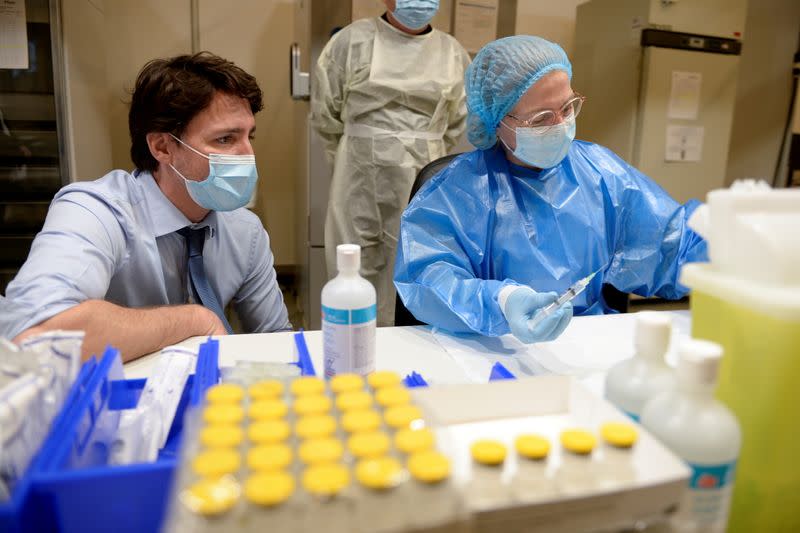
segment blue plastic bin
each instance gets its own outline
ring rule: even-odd
[[[8,530],[16,533],[43,532],[85,533],[98,532],[158,532],[164,519],[176,466],[184,415],[189,405],[196,405],[204,395],[205,390],[218,381],[218,341],[210,339],[200,347],[195,373],[186,383],[165,447],[160,451],[157,462],[122,466],[108,466],[109,444],[121,410],[135,408],[146,383],[144,379],[122,380],[122,366],[118,351],[109,348],[87,377],[76,384],[36,458],[18,488],[25,491],[13,512]],[[0,531],[6,531],[5,524],[0,521]]]

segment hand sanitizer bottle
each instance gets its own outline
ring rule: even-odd
[[[663,313],[644,312],[636,314],[635,343],[635,356],[619,363],[606,374],[605,394],[607,399],[637,422],[646,402],[660,393],[670,389],[674,383],[673,371],[666,365],[665,356],[670,342],[671,328],[671,318]]]
[[[685,461],[691,470],[689,485],[678,510],[671,520],[672,529],[683,532],[723,533],[726,529],[736,463],[741,447],[741,431],[736,418],[727,407],[713,397],[714,389],[717,383],[719,363],[722,356],[722,348],[717,344],[707,341],[691,339],[680,345],[676,385],[671,391],[660,394],[646,404],[641,417],[642,425],[668,448]]]
[[[337,263],[338,275],[324,286],[321,294],[324,364],[326,377],[344,373],[354,373],[365,375],[374,371],[375,365],[376,292],[372,284],[359,275],[361,249],[359,245],[345,244],[337,246]]]

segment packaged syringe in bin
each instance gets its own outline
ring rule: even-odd
[[[11,531],[19,529],[19,519],[27,499],[29,484],[25,474],[30,470],[32,460],[44,441],[54,420],[62,409],[69,405],[68,394],[78,376],[83,336],[83,332],[53,331],[30,338],[19,346],[0,338],[0,531]],[[79,379],[84,379],[88,372],[85,368]]]
[[[94,358],[84,364],[61,410],[31,463],[18,483],[24,491],[5,514],[0,506],[0,529],[19,532],[48,531],[75,532],[98,531],[132,532],[158,531],[163,520],[165,503],[175,466],[175,456],[182,429],[183,416],[193,398],[201,398],[204,390],[218,381],[218,341],[210,340],[199,347],[199,355],[168,348],[160,356],[158,378],[149,380],[124,380],[119,352],[109,347],[99,361]],[[196,376],[186,376],[196,360]],[[125,419],[138,421],[133,427],[126,426]]]

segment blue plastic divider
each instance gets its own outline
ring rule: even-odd
[[[496,362],[493,366],[489,377],[489,381],[501,380],[512,379],[517,379],[501,362]]]
[[[405,386],[410,388],[419,387],[426,387],[429,385],[420,374],[413,370],[412,373],[407,375],[403,380]]]
[[[302,329],[294,334],[294,340],[298,355],[298,360],[295,364],[301,369],[301,375],[308,376],[316,376],[316,374],[313,363],[310,356]]]
[[[124,380],[118,351],[108,348],[100,362],[85,364],[49,434],[19,488],[27,490],[12,514],[3,514],[4,509],[0,506],[0,531],[19,533],[57,531],[65,533],[106,532],[122,533],[156,532],[161,529],[176,467],[184,414],[189,407],[200,402],[207,388],[218,382],[218,341],[211,339],[200,347],[195,373],[184,388],[166,444],[155,462],[120,466],[107,466],[107,461],[115,418],[119,416],[121,410],[135,408],[147,380]]]

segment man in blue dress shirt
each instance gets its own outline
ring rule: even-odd
[[[34,334],[53,329],[85,330],[84,356],[100,352],[107,343],[119,348],[126,361],[193,336],[231,333],[222,309],[231,301],[246,332],[265,332],[292,329],[277,281],[268,236],[257,216],[244,208],[255,187],[257,175],[251,142],[255,129],[254,114],[262,109],[262,94],[254,77],[230,62],[208,53],[150,61],[138,75],[129,112],[133,174],[117,169],[95,181],[69,184],[55,195],[42,231],[37,235],[25,264],[0,299],[0,335],[19,341]]]

